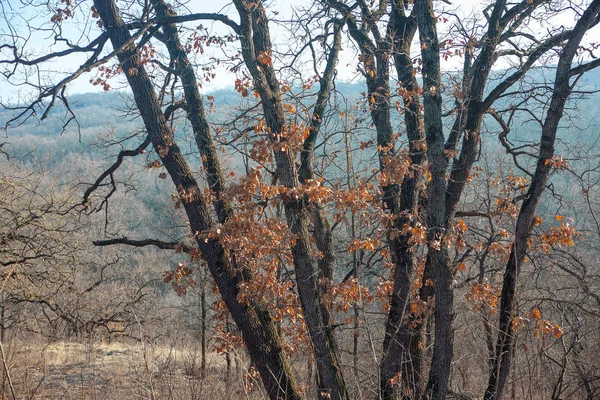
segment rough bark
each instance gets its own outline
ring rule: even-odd
[[[301,153],[300,176],[300,180],[303,184],[307,179],[314,179],[314,172],[312,166],[312,162],[314,158],[314,151],[320,128],[322,124],[325,111],[330,98],[333,85],[333,80],[338,62],[340,52],[342,48],[342,30],[339,22],[334,22],[334,40],[329,53],[323,74],[319,80],[320,85],[312,115],[309,134],[303,144],[303,148]]]
[[[199,188],[190,168],[177,145],[161,110],[154,90],[134,44],[126,45],[131,40],[131,36],[121,17],[114,1],[95,0],[94,4],[110,37],[113,48],[124,48],[117,55],[133,93],[136,104],[153,145],[158,154],[163,154],[162,161],[181,197],[193,233],[208,231],[213,224],[208,207],[201,199]],[[243,278],[241,271],[230,264],[224,248],[215,240],[204,240],[198,239],[198,243],[203,257],[206,261],[223,299],[241,331],[251,357],[260,373],[267,392],[271,399],[300,399],[296,383],[281,347],[280,338],[267,310],[264,306],[248,302],[240,303],[237,299],[238,285]]]
[[[439,44],[437,35],[436,24],[432,0],[415,2],[423,65],[423,88],[424,124],[427,146],[427,156],[431,179],[428,184],[427,193],[427,211],[428,249],[427,262],[433,276],[435,299],[434,317],[435,323],[434,331],[435,335],[432,362],[425,394],[425,398],[440,400],[446,397],[453,347],[452,333],[453,303],[452,276],[448,260],[447,249],[442,242],[445,232],[445,219],[446,171],[449,161],[444,153],[445,147],[442,120],[442,109]]]
[[[318,375],[318,389],[320,397],[336,400],[347,399],[348,395],[335,349],[335,339],[329,326],[331,321],[325,321],[321,309],[320,293],[314,259],[311,254],[309,231],[309,216],[308,203],[305,198],[295,199],[286,195],[283,200],[288,228],[297,237],[292,249],[297,288],[313,349]],[[245,63],[254,81],[254,86],[261,100],[266,124],[270,132],[272,141],[278,140],[276,135],[283,132],[286,124],[285,114],[278,80],[272,64],[260,59],[271,54],[272,48],[266,13],[262,3],[243,0],[235,0],[234,3],[240,15],[240,22],[242,53]],[[287,188],[292,189],[300,186],[298,169],[295,162],[295,155],[290,151],[276,150],[274,155],[279,181]]]
[[[393,223],[389,231],[388,241],[395,267],[392,278],[394,283],[383,346],[383,355],[380,365],[380,396],[385,399],[417,396],[420,391],[423,347],[420,343],[422,332],[420,322],[409,317],[408,305],[411,293],[411,285],[415,268],[415,260],[410,234],[400,234],[405,226],[414,224],[417,220],[419,195],[418,190],[422,165],[425,159],[423,148],[424,133],[420,113],[419,89],[410,57],[410,46],[416,32],[417,24],[413,13],[405,15],[406,2],[399,0],[391,2],[390,20],[385,27],[385,34],[380,33],[377,23],[385,11],[385,2],[376,10],[372,11],[360,2],[361,25],[359,26],[353,14],[353,8],[339,2],[329,1],[330,5],[338,10],[345,18],[349,33],[360,49],[364,76],[366,80],[371,118],[376,129],[379,154],[380,171],[384,171],[386,158],[395,155],[390,99],[390,61],[393,56],[399,82],[403,93],[405,128],[409,143],[408,148],[415,176],[406,176],[401,184],[390,183],[383,186],[383,204],[393,217]]]
[[[515,340],[512,324],[515,314],[516,293],[519,271],[524,260],[534,220],[537,205],[544,191],[552,167],[551,160],[554,155],[556,138],[559,123],[563,115],[565,105],[572,89],[570,83],[572,64],[582,39],[600,12],[600,0],[593,0],[578,21],[559,58],[554,83],[553,92],[541,132],[539,155],[532,181],[520,209],[516,225],[514,240],[504,274],[501,297],[499,329],[495,355],[486,391],[484,396],[484,400],[495,400],[501,398],[511,368]]]
[[[166,24],[162,26],[164,37],[163,41],[168,51],[175,70],[180,78],[185,97],[187,118],[191,124],[196,144],[201,156],[208,185],[215,195],[215,206],[219,222],[223,223],[231,213],[231,207],[223,200],[222,195],[225,185],[216,149],[210,132],[210,128],[205,115],[203,101],[199,91],[195,71],[180,41],[176,26],[172,24]],[[177,15],[173,8],[162,0],[152,0],[156,10],[157,17],[166,19]]]
[[[342,45],[341,25],[337,21],[334,25],[334,40],[327,58],[326,66],[322,76],[319,81],[320,85],[309,128],[309,133],[303,144],[300,163],[299,174],[300,183],[304,184],[309,180],[315,179],[312,163],[314,158],[314,151],[319,132],[332,89],[334,76]],[[333,233],[330,225],[322,209],[316,204],[308,204],[310,215],[314,231],[315,244],[322,255],[318,261],[319,279],[324,284],[319,284],[320,295],[324,294],[327,289],[327,282],[333,281],[334,269],[336,259],[335,254]],[[322,319],[326,322],[332,320],[329,311],[325,305],[321,305]],[[333,335],[331,324],[326,324],[325,328],[329,330],[328,335]]]
[[[380,366],[381,392],[382,398],[386,399],[418,397],[421,391],[422,381],[422,363],[423,359],[422,326],[419,320],[410,317],[409,303],[416,262],[409,234],[401,234],[392,242],[395,265],[393,279],[394,283],[383,346],[383,356]],[[391,16],[394,63],[401,88],[404,92],[403,100],[404,106],[404,120],[410,155],[415,171],[415,177],[406,177],[400,186],[399,210],[396,215],[395,228],[401,232],[405,224],[412,225],[418,220],[419,182],[422,176],[420,169],[425,160],[425,153],[422,146],[425,138],[420,113],[419,87],[414,72],[410,51],[412,41],[416,32],[417,24],[413,14],[406,17],[402,2],[393,2]],[[401,380],[393,386],[389,381],[399,374]]]
[[[494,53],[504,28],[501,24],[501,18],[506,5],[506,0],[498,0],[495,4],[488,21],[488,30],[486,36],[483,40],[483,48],[470,68],[464,72],[465,78],[467,100],[464,109],[459,110],[454,128],[446,145],[446,150],[454,150],[457,141],[464,132],[460,154],[459,158],[454,161],[448,183],[446,198],[446,218],[445,222],[446,228],[450,228],[469,174],[478,154],[481,126],[485,110],[482,105],[482,101],[489,74],[494,63]]]

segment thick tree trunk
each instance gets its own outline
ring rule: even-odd
[[[411,241],[412,234],[400,235],[389,244],[393,246],[395,266],[393,278],[394,283],[383,348],[383,357],[380,365],[381,395],[383,399],[414,398],[420,395],[422,387],[422,366],[424,346],[422,342],[422,319],[410,317],[410,308],[411,284],[415,278],[415,268],[416,262]],[[423,144],[425,138],[421,119],[419,89],[410,55],[411,43],[416,32],[416,20],[413,15],[405,16],[404,11],[400,4],[393,5],[390,23],[393,27],[394,53],[394,62],[399,81],[403,91],[405,128],[409,143],[409,150],[412,164],[415,169],[415,177],[405,177],[400,189],[399,208],[396,212],[395,229],[401,232],[405,224],[414,225],[418,219],[419,185],[422,174],[420,170],[425,160]],[[396,376],[400,377],[398,382],[393,381]]]
[[[297,199],[285,196],[283,200],[288,228],[297,237],[292,249],[297,288],[312,346],[318,373],[319,398],[338,400],[347,399],[348,395],[338,360],[335,342],[329,320],[325,320],[322,311],[318,281],[318,275],[311,252],[309,233],[309,216],[308,201],[304,198]],[[277,134],[284,132],[286,124],[285,114],[278,80],[272,64],[259,60],[262,56],[271,54],[272,46],[268,26],[268,19],[262,3],[243,0],[233,0],[240,16],[242,54],[247,67],[253,77],[255,88],[261,98],[266,124],[271,134],[271,140],[277,141]],[[292,189],[300,186],[298,169],[295,162],[295,155],[290,151],[276,150],[274,155],[279,181],[287,188]]]
[[[181,197],[193,233],[204,232],[211,228],[213,224],[207,206],[201,199],[199,188],[187,163],[178,147],[162,113],[150,79],[141,63],[139,54],[121,17],[114,1],[95,0],[94,4],[110,37],[113,47],[118,50],[117,56],[133,92],[135,101],[157,154],[163,154],[162,161]],[[280,338],[266,308],[257,304],[239,303],[237,299],[238,285],[242,279],[241,272],[237,272],[230,263],[223,247],[215,240],[197,240],[202,256],[207,262],[221,295],[240,330],[252,359],[260,373],[267,392],[271,399],[300,399],[294,378],[281,346]]]
[[[533,225],[537,205],[545,189],[552,166],[551,160],[554,155],[554,148],[558,126],[563,114],[566,102],[571,92],[570,82],[572,62],[583,37],[600,12],[600,0],[593,0],[577,23],[568,42],[564,47],[558,62],[554,83],[553,93],[542,129],[539,154],[535,172],[530,186],[522,203],[516,225],[514,241],[504,275],[501,297],[499,330],[494,358],[484,399],[489,400],[496,400],[501,398],[509,374],[514,353],[514,345],[515,339],[512,324],[515,315],[516,293],[519,271],[524,260],[528,241]]]
[[[407,225],[413,225],[418,221],[419,182],[421,178],[421,168],[425,160],[424,143],[425,138],[422,125],[418,86],[410,56],[410,46],[417,29],[415,14],[405,15],[404,1],[393,1],[392,11],[385,35],[373,41],[365,35],[365,25],[373,24],[376,17],[365,9],[362,10],[363,24],[362,29],[357,26],[350,9],[338,3],[332,4],[346,16],[349,32],[360,49],[370,104],[371,117],[377,133],[380,168],[384,172],[386,158],[395,156],[390,104],[390,57],[393,55],[404,102],[405,114],[405,125],[414,176],[405,176],[402,184],[392,182],[383,186],[383,205],[394,218],[389,234],[388,241],[395,267],[392,278],[394,283],[383,346],[383,355],[380,365],[380,396],[385,399],[417,397],[422,386],[421,371],[424,346],[421,342],[422,330],[420,321],[416,318],[410,318],[409,304],[411,292],[411,283],[414,277],[415,261],[411,234],[400,234]]]
[[[481,127],[484,114],[487,110],[481,105],[489,74],[495,61],[494,53],[504,29],[506,27],[500,24],[507,0],[500,0],[495,2],[488,23],[487,38],[483,43],[482,49],[472,66],[465,65],[464,78],[463,83],[465,87],[467,100],[465,106],[459,105],[457,117],[445,147],[446,150],[455,150],[456,144],[464,132],[459,158],[454,160],[447,189],[445,207],[446,205],[446,216],[445,223],[446,229],[451,228],[453,221],[461,196],[478,153]]]
[[[427,146],[427,155],[431,179],[428,184],[427,199],[428,256],[427,263],[433,276],[435,299],[434,318],[435,322],[434,329],[435,336],[432,362],[425,397],[429,399],[442,400],[446,396],[453,350],[452,326],[453,312],[453,300],[452,277],[446,248],[443,242],[443,238],[446,232],[445,225],[446,171],[448,164],[445,148],[442,119],[442,110],[439,45],[436,28],[436,21],[431,0],[415,2],[416,14],[418,23],[423,67],[424,124]]]
[[[326,67],[319,82],[319,89],[316,102],[313,111],[308,135],[303,144],[299,172],[299,180],[302,185],[315,178],[312,164],[314,157],[314,150],[332,89],[334,76],[342,45],[342,30],[340,24],[335,23],[334,28],[334,40],[330,52],[327,57]],[[318,261],[319,281],[319,292],[322,297],[328,287],[327,283],[334,280],[335,252],[333,234],[331,227],[322,209],[316,203],[308,205],[314,233],[315,244],[322,255]],[[330,312],[325,305],[321,304],[321,311],[327,335],[333,337],[333,328],[329,322],[331,318]],[[334,340],[333,346],[337,346]],[[337,354],[338,349],[334,348]]]
[[[168,51],[175,70],[180,78],[185,97],[187,119],[190,121],[197,147],[202,157],[202,161],[208,185],[215,195],[215,207],[219,222],[223,223],[231,213],[231,208],[223,198],[223,192],[225,185],[216,149],[210,132],[210,128],[205,115],[203,101],[198,88],[197,79],[194,69],[180,41],[176,26],[172,24],[164,24],[163,29],[164,37],[163,41]],[[153,0],[157,16],[165,18],[177,15],[172,7],[161,0]]]

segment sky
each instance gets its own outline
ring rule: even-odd
[[[64,50],[65,46],[61,43],[54,43],[52,32],[48,30],[37,32],[29,33],[28,25],[38,27],[44,25],[48,27],[51,16],[45,8],[24,7],[18,0],[0,0],[0,9],[3,15],[0,19],[0,44],[10,43],[9,34],[13,31],[17,31],[23,38],[27,37],[27,52],[30,58],[38,57],[54,51]],[[63,35],[68,38],[74,43],[84,45],[97,36],[99,32],[88,15],[83,15],[83,10],[79,9],[72,20],[65,21],[62,25]],[[42,75],[52,76],[53,80],[57,81],[86,61],[86,57],[82,53],[62,58],[59,62],[48,63],[40,70],[29,70],[33,78]],[[209,1],[192,1],[188,5],[192,12],[220,13],[229,15],[232,19],[236,19],[236,11],[230,0],[213,0]],[[85,73],[74,82],[69,85],[69,93],[100,92],[102,88],[91,84],[90,80],[96,77],[96,73]],[[24,96],[32,90],[26,86],[15,87],[0,76],[0,99],[5,102],[7,98],[18,98]],[[226,87],[233,87],[235,77],[224,69],[220,67],[216,79],[210,84],[205,84],[203,90],[208,91]],[[284,19],[291,16],[293,8],[306,3],[306,0],[279,0],[275,8],[278,13],[278,18]],[[215,34],[226,34],[232,31],[219,22],[205,21],[200,21],[196,24],[202,24]],[[271,27],[274,40],[281,39],[286,36],[285,29],[273,23]],[[219,56],[219,51],[207,49],[206,58],[213,56]],[[11,78],[12,83],[22,82],[22,76]],[[0,52],[0,57],[4,58],[8,55],[6,50]]]
[[[28,26],[48,26],[51,15],[45,7],[37,8],[25,7],[17,0],[0,0],[0,7],[4,17],[0,19],[0,43],[7,43],[11,28],[22,33],[22,37],[27,37],[27,47],[30,58],[66,48],[63,43],[54,43],[51,30],[29,33]],[[90,16],[81,8],[76,10],[74,18],[62,24],[63,35],[74,43],[85,44],[98,33]],[[75,68],[84,63],[86,59],[83,55],[78,54],[63,58],[58,62],[48,63],[40,70],[29,69],[33,79],[45,75],[54,81],[60,80]],[[212,0],[208,1],[191,1],[187,5],[192,12],[223,13],[236,20],[236,11],[230,0]],[[311,4],[312,0],[274,0],[267,3],[271,12],[277,12],[271,17],[284,21],[292,16],[293,10]],[[5,102],[9,99],[15,100],[32,92],[29,86],[14,86],[14,83],[22,82],[22,76],[11,78],[12,85],[0,76],[0,100]],[[356,66],[356,57],[351,49],[342,52],[338,68],[338,78],[342,81],[352,81],[357,79]],[[234,86],[235,76],[222,67],[217,70],[217,77],[209,84],[204,84],[202,90],[208,92],[221,88]],[[69,93],[99,92],[103,90],[98,86],[94,86],[89,82],[96,77],[96,73],[85,73],[69,86]],[[285,47],[290,38],[290,32],[280,24],[273,23],[270,27],[272,38],[276,46]],[[227,34],[231,30],[218,22],[205,21],[201,23],[214,33]],[[220,56],[220,49],[208,49],[204,55],[207,59],[212,56]],[[461,3],[474,3],[473,0],[466,0]],[[6,53],[0,51],[0,57],[6,57]],[[115,81],[112,86],[120,86]]]
[[[52,32],[48,29],[29,33],[28,26],[38,27],[42,26],[49,27],[50,15],[47,8],[24,7],[18,0],[0,0],[0,10],[2,14],[0,21],[0,44],[10,43],[8,34],[19,30],[22,40],[27,39],[27,56],[30,58],[66,48],[63,42],[54,43]],[[84,46],[99,33],[88,10],[78,7],[72,20],[65,21],[62,25],[63,35],[73,42]],[[39,70],[31,68],[27,70],[33,79],[56,82],[81,65],[86,60],[80,54],[62,58],[59,62],[47,63]],[[236,11],[230,0],[211,0],[209,1],[190,1],[187,5],[192,12],[214,12],[226,14],[236,21]],[[346,45],[338,66],[338,80],[349,82],[358,80],[356,56],[350,45]],[[273,0],[268,3],[272,18],[284,21],[290,17],[295,9],[311,4],[312,0]],[[0,101],[12,103],[21,97],[31,96],[31,88],[27,86],[14,86],[0,76]],[[209,84],[204,84],[202,90],[208,92],[221,88],[234,86],[235,76],[223,67],[219,67],[216,78]],[[473,10],[487,5],[491,1],[461,0],[454,0],[450,6],[438,1],[437,4],[450,10],[458,9],[465,15],[471,14]],[[101,87],[90,85],[90,79],[96,78],[96,72],[84,74],[69,86],[68,93],[80,93],[101,91]],[[292,41],[291,33],[282,25],[273,23],[270,27],[272,39],[281,50]],[[230,33],[230,29],[218,22],[205,21],[201,23],[216,35]],[[463,61],[460,57],[455,57],[443,63],[445,69],[457,69]],[[221,56],[222,49],[215,48],[205,51],[204,59]],[[0,50],[0,58],[7,58],[6,50]],[[22,81],[21,77],[11,79],[13,84]],[[572,26],[572,21],[564,21],[565,25]],[[119,86],[118,82],[113,82],[113,86]],[[229,46],[229,50],[234,50],[234,46]],[[414,46],[417,52],[419,46]],[[117,4],[124,5],[125,1]]]

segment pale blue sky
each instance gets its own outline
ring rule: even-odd
[[[14,29],[25,33],[27,25],[50,27],[50,15],[45,8],[33,11],[31,7],[23,7],[18,0],[0,0],[0,6]],[[85,44],[99,33],[94,20],[90,19],[89,0],[76,10],[74,21],[66,21],[63,25],[63,34],[74,43]],[[58,62],[45,64],[41,70],[29,70],[33,79],[37,79],[57,81],[67,73],[73,71],[86,60],[80,55],[72,55]],[[42,55],[65,48],[63,43],[53,43],[52,34],[49,30],[34,32],[28,39],[28,52],[30,57]],[[226,14],[237,20],[236,11],[229,0],[211,0],[209,1],[189,1],[188,6],[192,12],[218,12]],[[350,45],[342,54],[338,69],[338,78],[344,81],[351,81],[357,78],[356,68],[357,58]],[[270,2],[270,10],[278,12],[277,18],[284,19],[290,17],[293,7],[313,4],[311,0],[280,0]],[[0,76],[0,99],[13,101],[23,94],[31,93],[31,89],[26,87],[15,87],[6,82],[4,78]],[[85,73],[69,86],[69,93],[78,93],[102,90],[98,87],[90,85],[89,80],[95,77],[95,73]],[[217,78],[210,84],[206,84],[203,90],[208,91],[232,85],[236,77],[221,67],[217,72]],[[470,14],[474,8],[478,8],[490,3],[490,1],[454,0],[452,6],[439,2],[438,5],[450,9],[456,9],[460,5],[461,14]],[[275,43],[282,48],[289,42],[290,34],[284,27],[272,24],[272,36]],[[226,33],[230,30],[221,23],[207,21],[202,23],[216,33]],[[0,21],[0,43],[6,43],[10,28],[3,17]],[[446,69],[454,69],[463,62],[456,56],[443,64]],[[206,60],[211,56],[222,56],[221,49],[209,49],[202,57]],[[572,18],[564,18],[560,22],[566,26],[572,26]],[[236,44],[228,46],[229,51],[234,51]],[[120,86],[115,82],[112,86]],[[531,27],[533,34],[535,28]],[[419,46],[415,46],[417,52]]]

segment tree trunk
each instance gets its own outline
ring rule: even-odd
[[[348,398],[347,391],[338,361],[334,336],[329,321],[324,319],[320,298],[321,298],[317,280],[318,276],[311,253],[309,233],[309,212],[307,199],[284,196],[283,200],[287,223],[290,230],[296,237],[296,241],[292,248],[297,287],[299,296],[315,357],[319,381],[319,397],[324,399],[343,400]],[[278,79],[272,64],[268,62],[259,61],[262,55],[271,55],[272,47],[268,25],[268,19],[262,2],[252,2],[245,0],[233,0],[240,16],[242,56],[254,81],[255,88],[261,99],[266,124],[271,134],[271,139],[274,143],[278,140],[276,135],[285,131],[286,122]],[[300,186],[298,169],[292,151],[276,150],[274,155],[279,181],[289,190]]]
[[[202,378],[206,377],[207,355],[207,344],[208,340],[207,335],[207,314],[206,291],[206,286],[208,283],[205,277],[204,271],[202,271],[201,288],[201,329],[201,364],[200,369]]]
[[[114,1],[95,0],[94,4],[110,37],[111,43],[118,52],[117,56],[132,90],[136,104],[153,145],[157,153],[163,155],[162,161],[181,197],[193,234],[208,231],[213,225],[207,205],[202,201],[199,188],[187,163],[175,142],[173,134],[168,125],[161,110],[151,82],[146,72],[131,36],[120,16]],[[219,289],[221,295],[241,332],[250,354],[260,374],[270,399],[300,399],[293,375],[283,352],[279,335],[266,307],[246,302],[240,304],[237,299],[238,285],[243,279],[242,272],[237,272],[228,259],[225,249],[215,240],[198,240],[198,244]]]
[[[219,223],[224,223],[231,213],[231,208],[223,198],[223,193],[225,182],[221,169],[218,156],[206,117],[202,98],[199,91],[195,71],[179,38],[177,27],[173,24],[166,24],[162,27],[164,35],[163,41],[168,51],[175,70],[180,78],[185,97],[187,119],[190,121],[197,147],[200,152],[208,186],[215,195],[214,205],[216,210]],[[152,0],[156,8],[157,16],[165,18],[177,15],[172,7],[161,0]]]
[[[484,398],[486,400],[495,400],[501,398],[511,367],[514,351],[515,338],[512,323],[515,316],[516,293],[519,271],[524,260],[528,241],[533,225],[537,205],[545,189],[552,166],[551,161],[554,155],[557,129],[562,116],[566,102],[572,90],[570,85],[571,67],[581,41],[583,37],[600,12],[600,0],[593,0],[577,23],[570,38],[564,47],[559,59],[554,82],[553,93],[543,126],[540,141],[540,149],[535,172],[530,186],[522,203],[516,225],[514,241],[504,275],[501,297],[499,329],[496,347],[496,351]]]
[[[381,362],[381,394],[384,399],[407,398],[419,397],[422,390],[422,366],[424,346],[422,342],[422,320],[411,316],[410,308],[411,284],[415,278],[415,270],[416,262],[411,241],[412,234],[398,234],[397,240],[389,242],[393,247],[395,269],[393,277],[394,285],[384,340],[384,355]],[[416,20],[413,15],[405,16],[402,9],[395,5],[392,9],[391,21],[394,31],[394,63],[401,87],[404,92],[404,117],[406,132],[409,142],[409,151],[415,173],[414,177],[406,177],[401,185],[399,208],[395,214],[395,229],[401,233],[405,224],[414,226],[418,220],[419,184],[422,177],[421,168],[425,160],[425,152],[422,147],[425,138],[420,112],[419,87],[415,77],[410,51],[412,41],[416,32]],[[394,384],[389,384],[395,376],[400,376],[400,381]]]
[[[433,276],[435,298],[434,319],[434,345],[432,362],[425,397],[429,399],[441,400],[446,397],[453,349],[452,329],[453,303],[452,277],[446,247],[443,242],[443,238],[446,233],[445,222],[446,171],[448,164],[445,148],[442,119],[442,110],[439,45],[436,27],[436,18],[433,11],[432,0],[415,2],[420,37],[423,71],[424,125],[427,145],[430,179],[427,190],[427,208],[428,248],[427,263]]]

